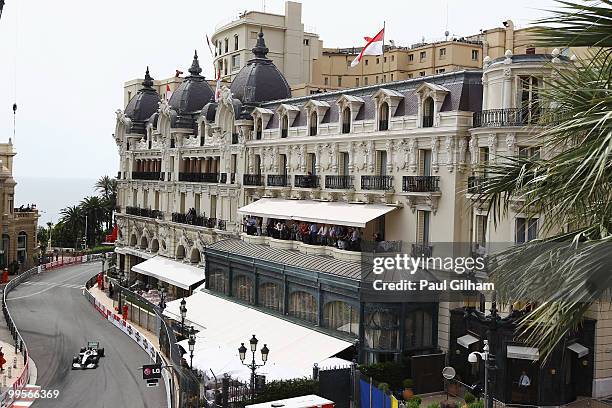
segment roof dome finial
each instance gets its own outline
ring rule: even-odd
[[[258,35],[258,39],[256,45],[252,50],[252,51],[256,58],[266,58],[266,56],[269,51],[269,50],[266,46],[262,27],[260,27],[260,31]]]
[[[153,85],[153,78],[150,76],[149,71],[149,67],[147,66],[144,79],[142,83],[142,85],[146,88],[151,88]]]
[[[200,67],[198,59],[197,50],[194,51],[194,56],[192,64],[188,71],[189,71],[190,74],[195,76],[199,75],[202,71],[201,67]]]

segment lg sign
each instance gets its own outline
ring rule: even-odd
[[[143,368],[143,379],[147,380],[152,379],[157,379],[161,378],[161,364],[154,364],[152,365],[144,365]]]

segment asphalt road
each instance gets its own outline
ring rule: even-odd
[[[42,273],[11,291],[8,298],[8,307],[27,345],[38,370],[37,384],[44,390],[59,390],[59,397],[55,399],[38,400],[32,407],[58,408],[76,407],[99,408],[137,408],[141,407],[156,408],[166,407],[166,396],[163,381],[156,387],[147,388],[139,367],[151,361],[146,353],[126,335],[114,327],[97,312],[82,294],[81,286],[100,269],[100,263],[78,265]],[[89,370],[71,370],[72,358],[87,341],[98,341],[105,350],[105,357],[101,358],[99,368]]]

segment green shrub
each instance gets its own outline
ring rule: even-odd
[[[422,399],[418,396],[412,396],[414,397],[410,398],[409,403],[414,403],[418,406],[420,406]]]
[[[403,380],[407,378],[410,374],[410,372],[405,364],[396,362],[385,362],[383,363],[378,363],[370,365],[363,365],[358,367],[361,373],[368,377],[372,377],[375,381],[388,383],[391,389],[396,390],[402,389]]]
[[[484,408],[484,401],[482,400],[478,400],[471,403],[468,403],[467,406],[469,408]]]
[[[436,403],[431,403],[425,408],[440,408],[440,403],[434,402]]]
[[[414,385],[414,383],[412,379],[410,378],[408,378],[403,380],[402,384],[404,388],[405,389],[409,389],[413,387]]]
[[[475,396],[469,392],[466,392],[464,396],[464,400],[465,402],[468,406],[475,401]]]
[[[387,392],[389,389],[389,384],[382,382],[378,384],[378,389],[384,392]]]

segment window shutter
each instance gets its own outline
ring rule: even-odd
[[[425,217],[424,211],[418,210],[417,213],[417,232],[416,241],[419,245],[420,244],[424,243]]]

